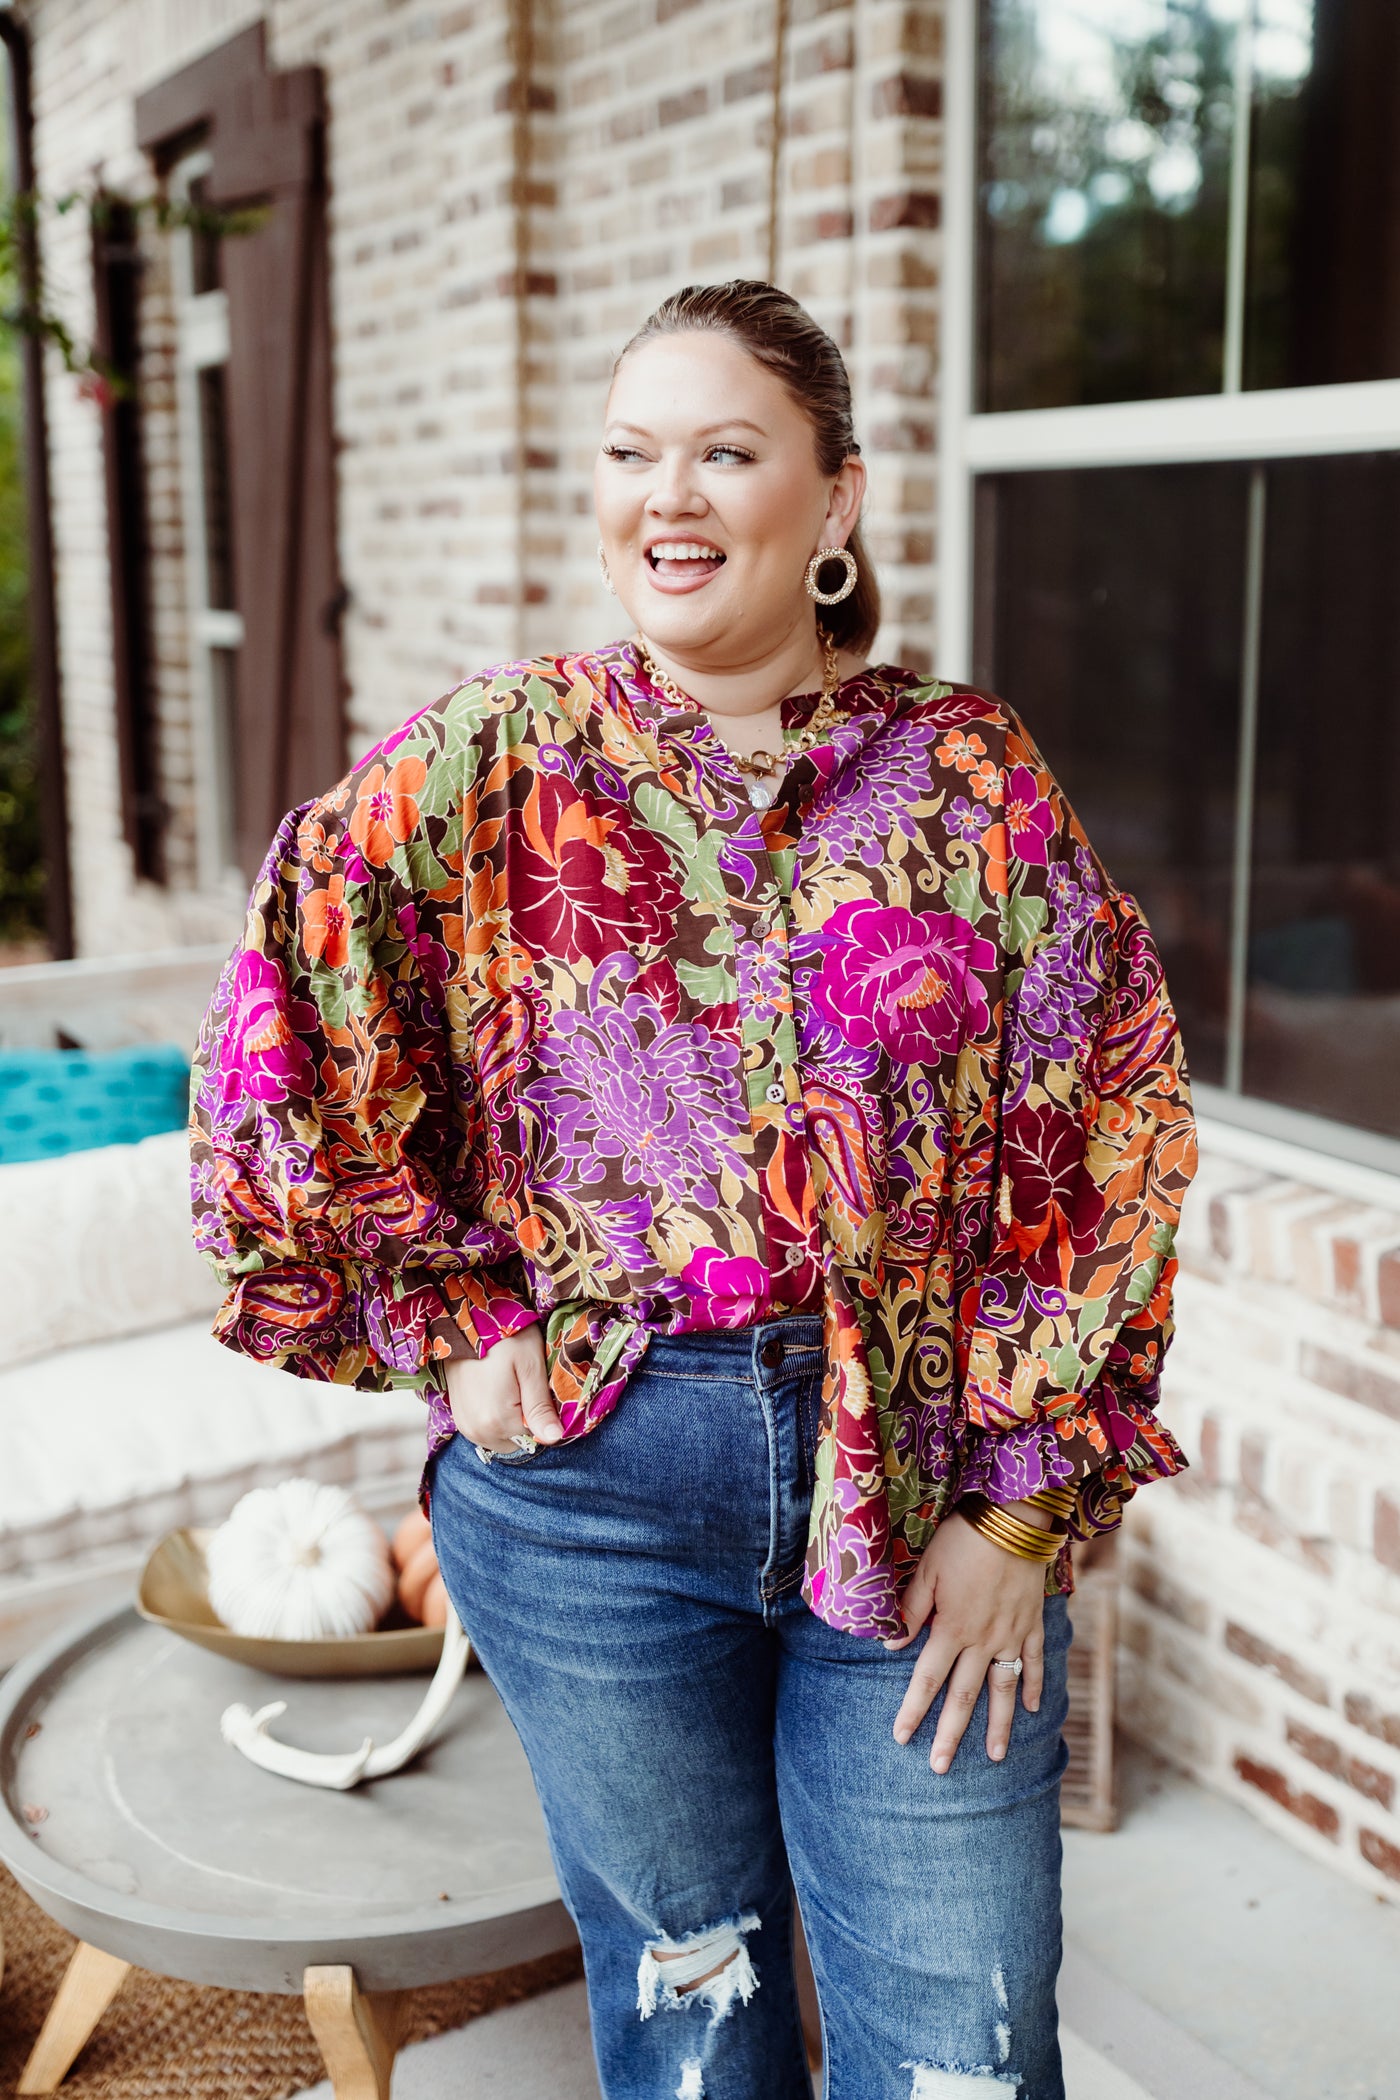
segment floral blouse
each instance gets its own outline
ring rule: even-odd
[[[827,1363],[804,1595],[825,1621],[864,1636],[899,1632],[899,1594],[946,1509],[969,1487],[1009,1502],[1054,1479],[1078,1486],[1073,1537],[1114,1528],[1134,1488],[1186,1464],[1154,1410],[1170,1322],[1174,1224],[1195,1160],[1181,1041],[1150,934],[1132,899],[1114,888],[1023,726],[999,699],[882,664],[844,681],[831,741],[790,761],[771,806],[760,810],[703,712],[672,707],[621,644],[487,670],[408,720],[323,797],[286,815],[253,889],[245,927],[205,1018],[191,1086],[196,1240],[228,1291],[213,1331],[226,1345],[315,1380],[426,1389],[430,1456],[454,1434],[442,1366],[538,1319],[566,1439],[586,1434],[616,1406],[653,1333],[738,1327],[819,1304]],[[814,693],[784,702],[785,727],[800,728],[818,703]],[[1073,1587],[1068,1551],[1046,1573],[1049,1591]]]

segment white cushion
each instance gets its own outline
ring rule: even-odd
[[[413,1390],[378,1394],[306,1380],[236,1355],[212,1340],[206,1320],[79,1347],[0,1372],[0,1575],[149,1543],[178,1525],[219,1522],[245,1490],[301,1472],[368,1491],[388,1476],[412,1479],[425,1449],[425,1407]]]
[[[217,1281],[191,1242],[188,1143],[185,1132],[174,1130],[142,1141],[0,1167],[0,1266],[4,1312],[0,1336],[0,1364],[7,1368],[77,1345],[136,1333],[214,1312],[222,1296]]]

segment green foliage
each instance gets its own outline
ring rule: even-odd
[[[1156,0],[1156,6],[1093,13],[1102,64],[1076,71],[1043,40],[1045,31],[1089,27],[1073,0],[993,0],[987,14],[989,72],[984,165],[984,406],[1019,408],[1213,391],[1220,383],[1234,99],[1234,22],[1222,19],[1214,0]],[[1056,206],[1077,205],[1083,223],[1053,231]],[[1162,183],[1174,168],[1183,186],[1174,193]]]
[[[22,463],[22,411],[19,381],[19,338],[29,335],[56,349],[65,367],[104,408],[129,390],[133,380],[77,340],[63,319],[29,283],[25,260],[39,240],[40,223],[46,209],[60,217],[85,209],[94,232],[100,232],[117,202],[163,231],[180,225],[198,233],[239,234],[254,230],[267,217],[263,209],[221,213],[197,203],[175,202],[160,196],[117,200],[96,189],[64,195],[49,206],[33,193],[9,195],[0,206],[0,943],[26,942],[43,936],[45,879],[28,643],[28,556]]]
[[[57,350],[67,370],[88,382],[89,389],[104,406],[131,389],[131,375],[119,372],[90,345],[81,344],[40,290],[33,295],[26,286],[25,249],[40,242],[40,226],[46,210],[60,218],[85,209],[93,234],[102,233],[117,206],[165,232],[180,226],[196,233],[234,236],[254,231],[268,216],[263,206],[224,212],[194,201],[174,200],[158,194],[137,198],[119,198],[97,188],[63,194],[50,205],[35,192],[8,195],[0,212],[0,325],[7,331],[34,335]]]

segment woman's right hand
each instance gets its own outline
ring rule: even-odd
[[[541,1445],[560,1442],[563,1432],[549,1388],[541,1327],[536,1323],[496,1342],[483,1358],[455,1358],[446,1365],[446,1392],[457,1429],[478,1447],[504,1456],[519,1451],[518,1439],[530,1435]]]

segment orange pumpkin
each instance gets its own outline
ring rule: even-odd
[[[424,1625],[430,1627],[441,1627],[447,1624],[449,1601],[441,1573],[435,1572],[424,1593],[421,1608],[421,1615]]]
[[[421,1510],[415,1507],[402,1521],[395,1532],[391,1548],[392,1559],[396,1568],[403,1569],[423,1542],[431,1538],[431,1526]]]
[[[419,1546],[400,1573],[398,1589],[400,1601],[408,1617],[421,1622],[424,1595],[430,1583],[439,1570],[431,1539],[427,1539]]]

